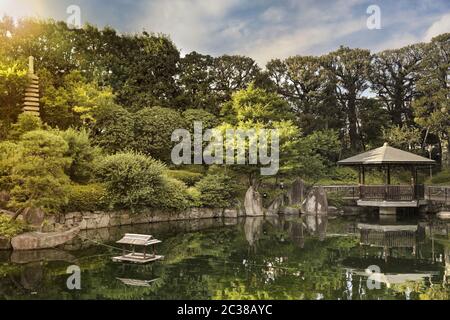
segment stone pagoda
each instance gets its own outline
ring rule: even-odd
[[[28,75],[30,82],[28,86],[25,91],[24,101],[23,106],[23,111],[34,115],[39,116],[40,107],[39,106],[39,99],[40,95],[39,90],[39,78],[34,72],[34,57],[30,56],[29,59],[29,66]]]

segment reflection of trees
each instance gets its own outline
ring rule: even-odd
[[[66,268],[71,263],[58,261],[40,263],[42,272],[36,279],[26,277],[27,285],[22,284],[26,265],[0,264],[0,298],[117,299],[313,299],[319,298],[334,299],[338,298],[369,299],[383,297],[405,298],[402,290],[395,287],[367,291],[366,277],[344,272],[344,267],[363,269],[370,265],[384,262],[376,256],[376,248],[369,248],[366,252],[358,245],[359,239],[354,236],[328,236],[317,242],[318,232],[322,225],[336,234],[346,234],[346,224],[340,221],[319,222],[315,219],[308,223],[300,218],[270,219],[252,218],[234,226],[179,233],[156,234],[164,240],[160,249],[166,259],[155,264],[143,266],[131,266],[112,263],[109,258],[115,253],[111,248],[93,247],[71,253],[81,267],[82,273],[82,291],[68,291],[64,285],[67,279]],[[411,298],[448,298],[448,289],[433,286],[431,290],[428,282],[411,285]],[[412,259],[402,262],[395,257],[388,267],[398,266],[399,272],[408,268],[422,269],[422,264]],[[135,287],[124,285],[116,277],[132,279],[148,280],[159,278],[149,287]],[[430,242],[424,242],[424,256],[432,255]],[[435,244],[435,252],[443,252],[443,246]],[[36,295],[30,296],[31,291],[37,291]],[[258,250],[248,250],[252,246]],[[431,270],[429,264],[424,269]],[[387,265],[379,265],[384,269]]]

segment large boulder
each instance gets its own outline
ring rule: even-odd
[[[261,195],[251,186],[247,191],[245,197],[244,205],[246,214],[248,216],[263,216],[264,214],[263,203]]]
[[[328,214],[328,206],[327,195],[323,187],[316,187],[311,190],[303,204],[302,209],[303,213],[308,214],[321,214],[325,215]]]
[[[280,213],[280,209],[284,206],[284,197],[283,195],[279,195],[274,199],[267,209],[266,214],[268,216],[276,216]]]
[[[18,236],[12,238],[11,243],[14,250],[33,250],[53,248],[63,244],[70,241],[79,233],[80,229],[81,228],[77,227],[66,231],[47,233],[35,232],[31,232],[22,234]]]
[[[302,179],[296,179],[287,193],[287,196],[289,200],[289,205],[292,205],[301,204],[303,200],[305,189],[304,183]]]

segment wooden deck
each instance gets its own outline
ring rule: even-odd
[[[155,255],[139,253],[131,253],[121,256],[114,257],[111,259],[115,262],[127,262],[132,263],[145,264],[163,259],[165,257],[160,255]]]

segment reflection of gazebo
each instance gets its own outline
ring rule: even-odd
[[[424,186],[419,184],[417,180],[417,170],[422,167],[434,165],[436,161],[425,158],[421,156],[388,146],[387,142],[382,147],[339,161],[339,165],[359,167],[359,175],[360,193],[358,201],[358,206],[369,206],[380,207],[380,214],[395,214],[396,208],[409,207],[418,207],[424,199]],[[391,185],[391,170],[396,167],[401,167],[411,171],[411,185]],[[366,168],[377,168],[385,172],[385,183],[382,185],[366,185],[365,180]]]
[[[411,249],[414,256],[416,253],[416,249],[418,244],[423,241],[424,235],[424,229],[417,225],[387,225],[369,224],[359,223],[357,226],[360,232],[360,244],[373,247],[383,248],[385,258],[387,258],[390,249]]]

